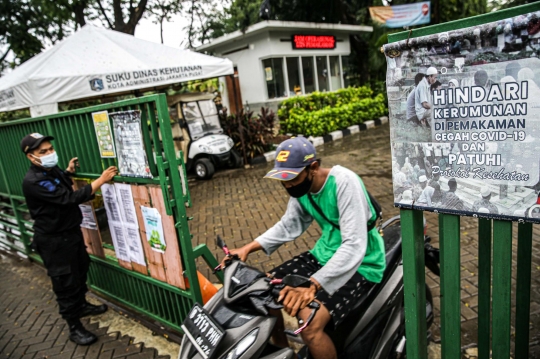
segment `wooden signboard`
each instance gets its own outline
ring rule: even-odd
[[[140,236],[151,277],[159,280],[165,282],[167,281],[163,261],[162,254],[152,250],[148,242],[142,214],[140,206],[151,207],[150,198],[147,186],[141,185],[131,185],[132,192],[139,225]]]
[[[165,252],[162,256],[167,280],[167,283],[180,288],[185,289],[185,283],[183,273],[183,268],[180,255],[180,250],[174,220],[172,216],[168,216],[166,212],[162,189],[158,186],[149,186],[149,191],[153,206],[155,208],[160,212],[162,220],[163,230],[167,246]]]
[[[132,184],[131,189],[136,212],[142,246],[144,251],[147,266],[133,262],[118,259],[119,265],[124,268],[136,271],[147,276],[149,273],[152,278],[165,282],[182,289],[186,288],[183,272],[183,267],[181,259],[178,239],[173,216],[167,216],[161,186],[141,185]],[[147,240],[147,236],[141,206],[156,208],[160,212],[166,244],[166,248],[164,253],[153,250]],[[82,229],[85,242],[88,252],[101,258],[105,258],[101,235],[99,229],[80,228]],[[87,184],[84,180],[80,180],[75,182],[74,189],[81,188]],[[94,208],[92,202],[88,202],[84,204],[91,206],[95,218]]]
[[[81,227],[81,232],[82,230],[84,240],[88,253],[96,256],[101,258],[105,258],[105,255],[102,244],[102,240],[99,228],[93,203],[90,201],[82,204],[91,208],[93,218],[94,218],[96,229],[92,229],[84,227]],[[87,185],[87,182],[82,180],[75,180],[73,186],[75,190],[82,188]]]

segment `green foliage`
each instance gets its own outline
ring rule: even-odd
[[[18,110],[7,112],[0,112],[0,123],[8,121],[23,119],[30,118],[30,111],[27,109],[21,109],[23,110]]]
[[[151,17],[154,22],[162,26],[163,22],[170,20],[172,15],[179,12],[181,8],[181,0],[65,0],[1,0],[0,5],[0,74],[7,68],[14,68],[41,52],[47,45],[53,45],[67,36],[78,28],[84,26],[87,22],[100,23],[105,27],[133,35],[137,25],[143,16]]]
[[[381,93],[373,98],[373,91],[368,87],[357,88],[351,87],[334,92],[320,93],[316,92],[306,96],[293,97],[282,102],[278,111],[278,116],[280,120],[281,132],[285,133],[302,134],[306,136],[321,136],[334,131],[375,119],[387,113],[385,96]]]
[[[8,67],[12,68],[29,59],[44,49],[44,43],[54,43],[62,39],[69,31],[71,17],[70,12],[55,2],[43,0],[10,0],[0,2],[0,73]]]
[[[253,111],[246,112],[242,109],[238,114],[228,115],[226,112],[220,116],[220,122],[225,134],[232,138],[235,144],[234,147],[239,153],[242,153],[242,147],[241,134],[243,135],[244,145],[247,159],[251,159],[264,153],[272,149],[274,140],[275,113],[265,108],[261,108],[261,113],[257,117],[253,117]]]
[[[213,78],[211,79],[187,81],[186,86],[187,90],[191,92],[209,92],[209,93],[220,90],[219,89],[219,79],[217,78]]]

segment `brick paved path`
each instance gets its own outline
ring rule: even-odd
[[[89,347],[78,347],[68,341],[64,323],[59,317],[48,279],[43,270],[24,261],[17,261],[3,256],[0,251],[0,270],[2,274],[0,281],[0,359],[9,358],[41,359],[86,357],[91,358],[156,358],[159,354],[153,349],[145,348],[143,343],[134,344],[129,337],[116,333],[106,333],[106,329],[87,326],[99,335],[99,342]],[[194,245],[205,242],[219,259],[223,254],[214,246],[215,234],[223,235],[230,248],[238,247],[252,240],[274,224],[285,211],[288,197],[277,181],[266,180],[262,178],[272,165],[263,165],[254,169],[218,172],[212,181],[190,181],[190,189],[194,205],[187,213],[195,218],[190,224]],[[381,203],[386,219],[399,213],[393,206],[388,125],[319,147],[317,151],[325,166],[341,164],[360,174],[369,190]],[[477,223],[471,218],[461,218],[461,280],[462,346],[477,342],[477,252]],[[536,233],[533,242],[533,252],[531,304],[531,358],[540,358],[540,240]],[[299,253],[311,248],[319,236],[320,231],[315,223],[299,240],[283,246],[269,258],[261,252],[250,256],[249,263],[262,269],[267,270]],[[436,318],[432,329],[435,339],[439,339],[439,279],[428,271],[426,280],[433,293]],[[429,233],[433,238],[433,243],[438,246],[438,220],[436,215],[425,212]],[[197,266],[208,278],[215,279],[202,259]],[[514,254],[513,280],[513,301],[515,296],[516,259]]]
[[[187,211],[195,218],[191,223],[194,245],[206,243],[218,258],[222,258],[222,253],[214,244],[216,234],[221,234],[230,248],[242,246],[255,238],[277,222],[286,209],[288,196],[277,181],[263,179],[264,174],[273,167],[270,163],[248,170],[240,170],[217,173],[212,181],[194,181],[189,184],[194,207]],[[317,148],[318,157],[322,158],[324,166],[342,165],[360,174],[367,188],[382,204],[385,219],[400,213],[393,206],[393,200],[391,176],[391,158],[389,142],[389,126],[385,125],[379,128],[369,130]],[[477,223],[475,219],[463,217],[461,221],[461,284],[462,346],[477,342],[478,272]],[[315,224],[296,241],[285,245],[269,257],[260,252],[251,255],[247,262],[264,270],[268,270],[297,254],[312,248],[320,233],[319,227]],[[531,343],[539,342],[540,336],[540,240],[536,233],[533,244],[533,286],[531,296]],[[434,296],[435,312],[435,325],[431,327],[435,340],[439,339],[439,320],[440,296],[439,278],[427,271],[426,281]],[[433,237],[433,244],[438,248],[438,218],[436,214],[424,212],[428,225],[428,234]],[[216,279],[202,260],[198,262],[198,269],[212,280]],[[515,287],[516,264],[514,256],[513,283]],[[517,248],[514,240],[514,254]]]
[[[89,324],[88,317],[82,320],[86,328],[95,333],[99,338],[98,342],[90,346],[79,346],[68,340],[68,332],[65,321],[60,318],[49,280],[42,268],[27,261],[8,256],[0,252],[0,272],[2,276],[0,284],[0,359],[68,359],[72,358],[101,359],[152,359],[156,358],[165,359],[170,357],[159,357],[157,351],[151,348],[145,348],[143,343],[133,343],[133,339],[118,332],[107,333],[107,328],[98,328],[98,323]]]

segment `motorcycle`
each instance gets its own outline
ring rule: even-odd
[[[277,319],[270,314],[270,310],[283,308],[276,300],[282,288],[287,285],[295,287],[302,286],[309,286],[309,279],[295,275],[288,275],[283,278],[269,278],[265,273],[242,262],[237,256],[231,255],[224,241],[218,236],[217,243],[223,250],[227,257],[224,273],[224,285],[212,299],[203,307],[196,303],[181,327],[185,333],[178,359],[243,359],[248,358],[271,359],[291,359],[297,356],[291,348],[278,348],[270,343],[270,337]],[[406,340],[405,333],[402,250],[400,219],[396,216],[383,223],[381,227],[385,244],[387,266],[381,283],[366,286],[346,320],[335,330],[326,332],[335,344],[339,359],[367,359],[388,358],[397,359],[406,357],[405,344]],[[425,251],[426,265],[434,274],[439,275],[439,250],[431,246],[429,237],[425,235]],[[292,341],[302,342],[299,335],[310,323],[319,307],[318,303],[314,301],[307,306],[313,311],[305,323],[300,321],[298,330],[286,330],[287,334]],[[426,313],[427,329],[431,326],[433,319],[433,303],[431,291],[426,285]],[[308,348],[304,346],[299,352],[300,358],[311,358]],[[429,340],[430,334],[429,329],[426,334]]]

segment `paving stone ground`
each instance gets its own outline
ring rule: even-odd
[[[277,222],[286,209],[288,195],[281,187],[278,181],[263,179],[264,174],[272,168],[272,163],[258,166],[254,169],[218,172],[211,181],[196,181],[190,183],[190,191],[194,206],[187,211],[195,218],[190,224],[194,245],[206,243],[217,258],[221,259],[224,254],[214,245],[216,234],[222,235],[230,248],[239,247],[251,241]],[[329,143],[317,148],[317,154],[322,160],[324,166],[342,165],[360,174],[367,188],[381,203],[386,218],[399,214],[398,209],[393,207],[393,200],[391,176],[391,161],[388,124],[381,127],[346,137],[342,140]],[[477,224],[476,219],[463,217],[461,221],[461,286],[462,346],[477,342],[478,267]],[[320,230],[315,223],[296,241],[286,244],[269,257],[261,252],[251,255],[247,262],[264,270],[268,270],[298,254],[311,248],[320,235]],[[533,252],[531,304],[531,344],[536,344],[531,351],[531,358],[540,357],[537,353],[540,329],[540,238],[536,232],[533,241]],[[427,270],[426,281],[434,296],[435,314],[435,322],[431,329],[435,340],[440,340],[440,279]],[[428,228],[428,234],[432,236],[434,246],[438,247],[438,218],[436,214],[425,212]],[[515,301],[516,256],[517,243],[514,239],[513,247],[514,251],[512,279],[513,285],[513,304]],[[208,277],[215,279],[204,262],[200,260],[197,267]]]
[[[98,322],[90,323],[89,317],[82,320],[85,327],[95,333],[99,337],[98,341],[90,346],[78,346],[68,339],[69,332],[65,321],[60,318],[49,280],[43,268],[24,260],[0,252],[0,270],[2,277],[0,284],[0,359],[69,359],[73,358],[100,359],[170,359],[170,356],[160,356],[154,348],[146,348],[143,342],[134,342],[133,338],[118,332],[110,332],[107,327],[100,327]]]
[[[155,349],[145,347],[143,343],[134,343],[133,339],[118,332],[108,332],[108,328],[98,328],[98,323],[84,320],[85,324],[99,335],[99,342],[89,347],[79,347],[68,341],[65,323],[60,319],[47,276],[41,268],[22,260],[16,260],[0,253],[0,268],[2,275],[0,282],[0,359],[85,358],[114,359],[118,358],[141,359],[161,358]],[[190,190],[194,205],[187,213],[195,218],[190,224],[194,245],[206,243],[218,259],[223,256],[214,244],[216,234],[221,234],[231,248],[242,246],[255,238],[276,223],[285,210],[288,196],[277,181],[266,180],[261,177],[273,166],[267,164],[251,169],[218,172],[211,181],[190,181]],[[380,201],[387,219],[399,212],[393,205],[393,201],[390,164],[389,129],[386,125],[379,128],[356,134],[318,148],[318,154],[325,166],[343,165],[360,174],[369,191]],[[462,346],[477,342],[478,268],[477,224],[473,218],[462,218],[461,223],[461,282]],[[530,358],[540,358],[540,248],[540,238],[536,232],[533,239],[530,335],[531,349]],[[294,242],[285,245],[269,257],[262,253],[252,254],[248,263],[264,270],[268,270],[297,254],[310,249],[321,233],[315,223],[304,235]],[[440,322],[440,279],[428,271],[426,281],[434,296],[436,321],[431,328],[435,341],[440,340],[439,326]],[[429,234],[433,237],[433,245],[438,246],[438,215],[425,212]],[[513,303],[515,303],[516,254],[517,244],[514,239],[513,282]],[[198,267],[207,277],[215,280],[206,264],[200,259]]]

